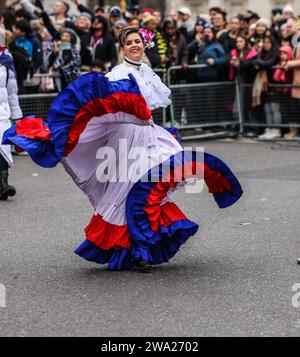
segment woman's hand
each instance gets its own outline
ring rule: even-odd
[[[60,43],[59,41],[55,41],[54,44],[53,49],[53,53],[58,54],[60,51]]]
[[[290,61],[289,61],[285,63],[284,66],[285,71],[287,71],[291,69]]]
[[[230,63],[233,67],[238,68],[240,66],[240,62],[238,58],[232,58],[230,62]]]
[[[149,126],[154,127],[155,124],[154,123],[153,117],[151,115],[151,120],[150,118],[147,122]]]
[[[209,66],[213,66],[215,63],[214,59],[210,58],[208,60],[207,58],[207,63]]]

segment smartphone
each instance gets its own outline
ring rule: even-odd
[[[60,49],[63,50],[71,50],[71,44],[69,43],[60,43]]]

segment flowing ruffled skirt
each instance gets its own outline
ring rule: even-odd
[[[76,253],[89,261],[108,265],[111,270],[131,269],[135,261],[144,260],[156,265],[169,261],[186,241],[198,231],[198,225],[188,219],[172,200],[170,196],[175,190],[184,186],[190,178],[203,178],[221,209],[232,205],[242,196],[242,190],[240,184],[226,164],[215,156],[205,153],[185,152],[177,139],[176,132],[169,132],[161,127],[148,125],[151,114],[134,78],[111,82],[104,76],[94,73],[80,77],[56,98],[50,110],[47,123],[38,118],[27,118],[22,120],[4,134],[3,144],[16,144],[19,148],[27,151],[35,162],[43,167],[50,168],[61,162],[76,184],[86,195],[92,204],[94,211],[91,221],[85,229],[86,240],[76,249]]]

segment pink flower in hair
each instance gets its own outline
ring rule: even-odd
[[[143,28],[142,27],[139,31],[139,32],[142,36],[144,40],[144,42],[147,48],[153,48],[155,45],[153,40],[155,36],[151,31]]]

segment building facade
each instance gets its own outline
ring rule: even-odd
[[[294,8],[297,15],[300,15],[300,0],[140,0],[140,4],[145,7],[159,8],[163,11],[171,9],[178,9],[183,6],[187,6],[192,9],[193,14],[197,15],[202,12],[207,12],[210,7],[215,6],[219,6],[227,11],[229,15],[235,15],[240,12],[249,9],[258,13],[260,16],[270,18],[271,9],[277,7],[283,7],[287,4],[291,4]],[[82,4],[92,6],[96,4],[98,0],[81,0]],[[44,0],[43,2],[47,8],[49,10],[56,0]],[[107,0],[104,2],[108,5],[119,5],[121,0]],[[16,0],[0,0],[1,5],[8,4],[14,2]],[[66,0],[71,6],[72,12],[76,13],[75,6],[71,0]]]
[[[166,5],[167,9],[177,9],[183,6],[187,6],[192,9],[193,14],[198,14],[202,12],[207,12],[209,8],[214,6],[218,6],[226,10],[229,16],[235,15],[242,11],[249,10],[247,9],[257,12],[260,16],[268,18],[270,17],[271,11],[273,8],[282,7],[282,8],[287,4],[291,4],[294,8],[297,15],[300,15],[300,0],[235,0],[166,0]]]

